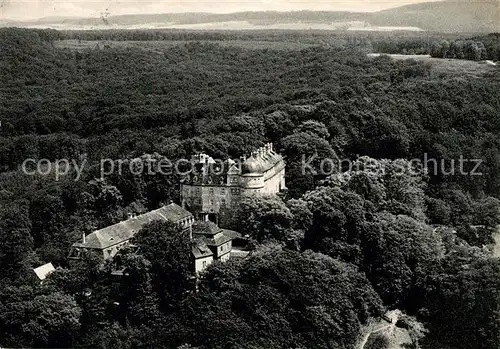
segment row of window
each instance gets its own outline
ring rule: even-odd
[[[226,193],[226,188],[223,187],[219,188],[215,188],[211,187],[213,188],[209,188],[209,194],[213,195],[217,193],[218,194],[225,195]],[[231,193],[234,194],[239,194],[240,192],[240,188],[231,188]],[[195,194],[199,194],[200,196],[201,192],[202,194],[201,187],[198,187],[193,190]],[[187,187],[185,190],[185,194],[186,196],[192,193]],[[220,189],[221,190],[216,190],[216,189]]]
[[[202,203],[202,202],[201,198],[194,198],[193,200],[194,204],[198,204],[201,205]],[[213,199],[209,199],[209,205],[215,205],[215,200]],[[221,199],[220,204],[222,205],[226,205],[226,201],[225,199]]]
[[[225,192],[225,188],[220,188],[220,194],[223,194],[224,196]],[[209,193],[213,195],[214,193],[214,188],[210,188],[209,191]]]
[[[222,199],[220,203],[222,205],[226,205],[226,200],[224,199]],[[214,205],[214,200],[212,199],[209,200],[209,205]]]

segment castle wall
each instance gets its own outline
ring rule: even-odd
[[[282,188],[283,190],[284,178],[285,172],[284,167],[279,166],[275,166],[269,173],[265,173],[264,180],[264,187],[261,194],[266,195],[275,194],[279,193]]]
[[[222,206],[230,207],[236,204],[241,196],[243,190],[239,187],[220,186],[210,185],[212,186],[203,185],[187,185],[183,184],[181,193],[182,197],[182,203],[184,208],[193,210],[195,212],[218,213]]]

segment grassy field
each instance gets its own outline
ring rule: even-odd
[[[82,50],[92,48],[103,47],[107,46],[112,47],[132,47],[141,48],[150,51],[155,51],[159,52],[163,49],[177,45],[184,45],[190,41],[171,41],[167,40],[151,41],[96,41],[74,40],[63,40],[55,42],[55,46],[59,48],[68,48],[74,50]],[[231,47],[238,47],[246,49],[262,49],[285,50],[299,50],[318,45],[294,42],[255,41],[251,40],[231,40],[229,41],[202,41],[205,43],[214,43],[222,46]]]
[[[500,68],[497,66],[491,66],[481,62],[457,59],[452,59],[434,58],[429,55],[413,55],[391,54],[386,54],[395,60],[402,60],[413,59],[429,63],[432,68],[432,72],[436,74],[441,74],[457,76],[463,76],[469,78],[478,78],[485,74],[485,73],[492,72]],[[382,54],[377,53],[368,54],[369,57],[377,57]]]

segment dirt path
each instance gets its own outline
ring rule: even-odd
[[[493,249],[493,253],[494,257],[500,258],[500,227],[498,227],[496,232],[493,233],[493,238],[495,243]]]
[[[383,325],[372,330],[365,334],[357,347],[357,349],[363,349],[367,342],[370,336],[371,335],[375,333],[383,331],[387,331],[389,336],[393,334],[398,320],[402,313],[398,310],[393,310],[386,314],[386,318],[391,320],[391,323],[387,324],[388,325]]]

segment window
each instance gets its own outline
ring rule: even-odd
[[[221,194],[225,194],[225,188],[221,188]]]
[[[224,249],[224,245],[220,246],[220,248],[221,253]]]
[[[226,205],[226,200],[224,199],[221,200],[221,205]]]
[[[214,195],[212,194],[214,194],[214,189],[212,188],[209,189],[210,194]]]
[[[209,202],[210,205],[214,205],[214,200],[212,199],[210,199]]]
[[[206,268],[207,264],[207,262],[205,261],[202,262],[202,267],[205,268]]]

